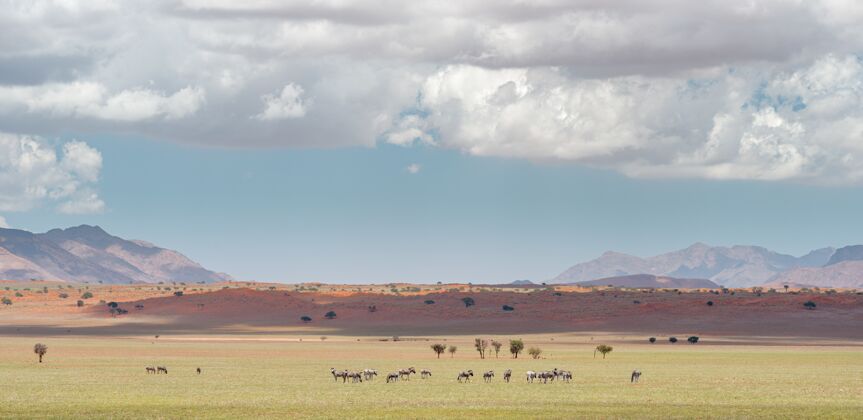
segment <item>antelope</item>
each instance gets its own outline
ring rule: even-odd
[[[399,373],[399,378],[402,379],[409,380],[411,374],[416,374],[416,371],[414,367],[411,367],[407,369],[403,369],[399,370],[398,375]]]
[[[422,371],[421,369],[421,378],[424,379],[430,378],[432,375],[431,371],[427,369],[423,369]]]
[[[511,369],[506,369],[503,373],[503,378],[505,381],[505,382],[509,383],[511,378],[512,373]]]
[[[156,367],[157,373],[162,373],[168,374],[166,367],[160,366]]]
[[[631,375],[631,383],[638,383],[641,375],[641,372],[638,370],[634,370]]]
[[[146,373],[148,374],[153,373],[151,374],[156,374],[157,372],[155,367],[145,367]]]
[[[483,374],[483,378],[486,383],[490,383],[492,380],[494,376],[494,372],[492,371],[488,371]]]
[[[475,375],[474,374],[472,370],[469,370],[465,371],[461,371],[457,377],[458,382],[462,382],[462,378],[466,382],[470,382],[470,378]]]

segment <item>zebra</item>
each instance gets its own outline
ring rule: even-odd
[[[505,382],[509,383],[511,378],[512,373],[511,369],[506,369],[503,373],[503,378],[505,381]]]
[[[468,371],[463,371],[458,374],[457,378],[458,382],[462,382],[462,378],[466,382],[470,382],[470,378],[475,375],[474,374],[472,370],[466,370]]]
[[[347,373],[347,377],[351,379],[353,384],[354,383],[362,383],[362,374],[359,372],[345,372]]]
[[[407,369],[402,369],[398,372],[400,379],[410,380],[409,379],[411,374],[416,374],[416,371],[414,367],[411,367]]]
[[[572,379],[572,374],[570,371],[562,370],[560,373],[561,377],[564,382],[570,382]]]
[[[160,366],[156,367],[157,373],[163,373],[168,374],[166,367]]]
[[[145,367],[146,373],[149,374],[156,374],[157,372],[155,367]]]
[[[364,379],[368,381],[372,380],[374,376],[377,376],[377,371],[373,369],[364,369],[362,373],[363,373]]]
[[[486,383],[490,383],[492,380],[494,376],[494,372],[492,371],[488,371],[483,374],[483,379]]]
[[[346,370],[342,371],[338,371],[333,368],[331,368],[331,373],[333,376],[336,383],[339,378],[343,379],[343,383],[347,381],[348,371]]]
[[[527,371],[526,374],[526,381],[530,383],[533,383],[534,379],[537,378],[537,373],[534,371]]]
[[[431,371],[427,369],[423,369],[422,371],[421,369],[421,378],[423,379],[430,378],[432,375]]]
[[[395,382],[397,382],[399,379],[399,373],[397,372],[391,372],[393,373],[389,373],[386,378],[386,383]]]
[[[641,375],[642,373],[638,370],[637,369],[633,371],[631,375],[631,383],[638,383]]]

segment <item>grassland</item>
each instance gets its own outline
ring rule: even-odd
[[[143,338],[59,337],[54,338],[0,337],[0,417],[7,418],[276,418],[571,418],[575,417],[700,418],[805,418],[863,418],[863,348],[851,346],[759,346],[617,342],[607,360],[593,358],[592,348],[598,343],[583,335],[523,336],[527,345],[543,347],[545,359],[509,358],[509,354],[480,360],[467,337],[434,338],[429,341],[382,342],[371,338],[338,337],[320,338],[279,337],[253,338],[215,336]],[[383,378],[360,384],[335,383],[329,373],[330,367],[355,369],[376,368],[382,373],[409,366],[433,370],[433,378],[385,385]],[[522,372],[555,367],[572,370],[576,379],[570,384],[526,384]],[[493,383],[458,384],[454,376],[462,369],[495,370],[498,376]],[[436,341],[460,348],[453,359],[447,353],[437,360],[428,345]],[[39,340],[50,347],[44,363],[39,364],[31,348]],[[145,375],[144,365],[167,365],[169,375]],[[514,370],[515,382],[506,385],[499,376],[506,367]],[[640,384],[630,385],[629,374],[636,367],[644,373]],[[201,376],[195,373],[196,366],[203,369]]]

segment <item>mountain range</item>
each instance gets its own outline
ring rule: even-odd
[[[779,253],[757,246],[714,247],[701,243],[696,243],[684,249],[646,258],[610,251],[603,254],[599,258],[572,266],[552,280],[552,283],[575,283],[640,274],[689,279],[706,279],[726,287],[743,287],[785,284],[789,283],[819,287],[845,287],[852,288],[863,287],[863,244],[836,249],[832,247],[817,249],[799,257]]]
[[[0,229],[0,280],[27,280],[32,279],[77,282],[130,283],[185,282],[214,282],[230,280],[230,276],[208,270],[180,253],[172,250],[161,248],[147,242],[123,239],[109,234],[97,226],[82,225],[65,229],[54,229],[42,234],[15,229]]]

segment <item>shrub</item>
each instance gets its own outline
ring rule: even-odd
[[[503,305],[502,308],[503,311],[514,311],[514,307],[507,305]]]
[[[707,306],[713,306],[714,304],[714,302],[713,301],[709,301],[705,304],[707,304]]]
[[[465,307],[469,307],[475,305],[475,302],[473,298],[469,297],[464,297],[466,298],[462,298],[462,300],[465,305]]]
[[[93,298],[93,295],[90,291],[86,292],[81,295],[81,299],[88,299]]]
[[[83,307],[84,305],[84,301],[82,300],[78,300],[77,303],[76,303],[78,307]]]
[[[678,340],[677,338],[672,336],[673,337],[669,337],[669,339],[668,339],[671,344],[672,342],[672,344],[677,342]]]
[[[815,302],[811,301],[807,301],[802,305],[805,307],[810,310],[813,310],[817,306]]]
[[[61,293],[57,296],[59,296],[59,298],[64,299],[68,298],[70,296],[66,293]]]
[[[538,359],[543,351],[540,348],[536,347],[532,347],[528,349],[528,354],[534,359]]]
[[[453,357],[457,350],[457,346],[451,345],[448,347],[448,351],[451,355],[451,359]]]
[[[556,292],[552,295],[560,297],[561,295],[562,297],[562,293],[560,292]]]
[[[337,317],[336,313],[333,311],[329,311],[323,316],[328,319],[333,319]]]
[[[657,339],[655,338],[657,337],[650,337],[649,340],[650,343],[655,343]]]
[[[686,340],[691,344],[695,344],[699,341],[699,337],[697,336],[691,336]]]
[[[177,291],[173,293],[175,297],[176,296],[179,297],[183,296],[184,293],[181,291]]]
[[[436,302],[433,300],[425,300],[424,303],[428,305],[434,304]]]
[[[308,316],[303,316],[300,318],[302,322],[307,323],[312,321],[312,318]]]
[[[12,300],[7,297],[3,297],[0,301],[4,305],[12,305]]]
[[[108,307],[113,308],[117,308],[118,306],[119,305],[115,302],[109,302],[107,305]]]
[[[19,292],[16,292],[15,295],[17,297],[23,297],[23,294]]]
[[[633,304],[639,304],[642,303],[638,300],[633,300]]]

